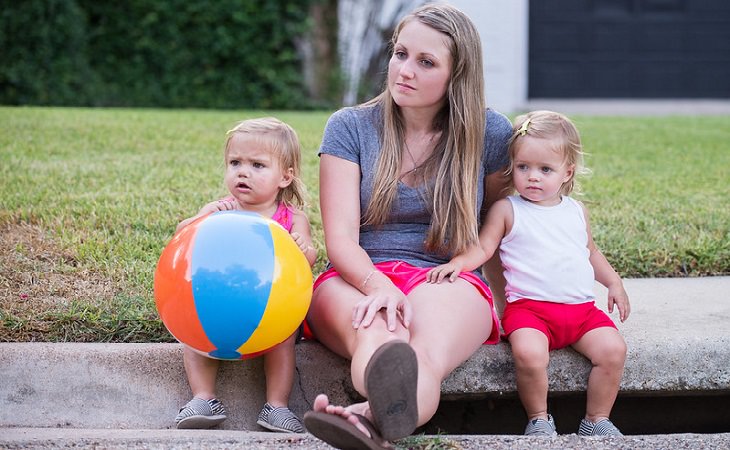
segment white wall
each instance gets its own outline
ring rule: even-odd
[[[487,104],[498,111],[509,114],[519,111],[527,104],[528,82],[528,26],[529,0],[449,0],[449,2],[466,13],[476,25],[481,36],[484,55],[485,87]]]

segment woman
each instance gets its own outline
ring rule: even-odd
[[[305,424],[311,433],[338,448],[387,448],[387,441],[407,436],[433,416],[439,403],[441,381],[484,343],[497,343],[499,329],[491,293],[478,273],[462,273],[454,283],[427,284],[426,272],[477,241],[480,213],[506,194],[502,173],[508,161],[507,146],[512,124],[502,115],[485,109],[480,38],[472,22],[459,9],[443,4],[422,6],[403,19],[395,29],[385,91],[367,104],[340,110],[329,119],[320,149],[320,200],[327,252],[332,267],[317,279],[307,321],[314,336],[334,352],[351,360],[352,384],[368,401],[346,407],[331,405],[324,394],[315,398],[314,411],[305,414]],[[501,274],[497,260],[495,274]]]

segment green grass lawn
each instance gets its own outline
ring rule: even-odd
[[[224,194],[222,154],[225,132],[241,119],[273,114],[292,125],[300,135],[304,153],[303,177],[311,195],[309,213],[320,257],[315,273],[325,265],[318,205],[317,176],[317,150],[329,112],[282,112],[174,110],[20,108],[0,107],[0,227],[2,251],[0,262],[0,341],[25,340],[112,341],[171,341],[157,317],[152,296],[153,273],[158,258],[180,219],[195,214],[202,205]],[[593,175],[583,180],[584,201],[589,205],[595,241],[623,277],[730,275],[730,117],[611,118],[578,116],[573,118],[581,131]]]

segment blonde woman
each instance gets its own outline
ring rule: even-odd
[[[491,292],[479,272],[462,273],[453,283],[427,284],[427,271],[477,243],[481,213],[504,194],[506,180],[502,175],[508,162],[507,146],[512,126],[503,115],[485,108],[480,38],[472,22],[460,10],[445,4],[424,5],[404,18],[394,30],[386,87],[378,97],[362,105],[337,111],[328,121],[320,149],[320,200],[329,268],[316,280],[312,303],[307,319],[311,333],[332,351],[351,360],[352,384],[368,401],[344,407],[332,405],[324,393],[315,399],[314,411],[305,414],[305,424],[311,433],[338,448],[379,448],[389,446],[387,441],[407,436],[433,416],[439,403],[441,381],[484,343],[497,343],[499,329]]]

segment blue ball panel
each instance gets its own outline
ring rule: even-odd
[[[259,325],[268,301],[271,290],[274,265],[274,250],[272,237],[267,224],[256,220],[254,215],[240,212],[228,211],[213,214],[202,223],[195,238],[191,267],[192,289],[197,313],[206,335],[216,348],[210,355],[222,359],[237,359],[241,357],[237,349],[246,342]],[[243,220],[242,216],[251,216],[251,220]],[[239,237],[232,240],[231,236]]]

